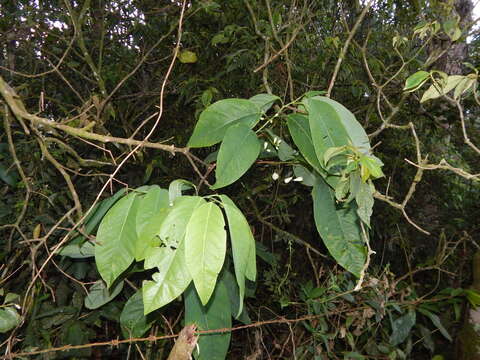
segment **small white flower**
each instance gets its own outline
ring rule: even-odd
[[[266,142],[264,142],[264,149],[267,149],[268,145],[268,143]]]
[[[299,182],[303,181],[303,177],[299,176],[301,177],[296,177],[296,178],[292,180],[295,182]]]
[[[279,176],[279,174],[275,172],[272,174],[272,178],[274,181],[278,180]]]
[[[288,177],[284,179],[284,181],[285,183],[289,183],[293,178],[294,177]]]

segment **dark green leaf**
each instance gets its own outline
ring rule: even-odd
[[[225,285],[219,281],[208,304],[203,306],[195,290],[194,286],[190,285],[185,294],[185,321],[186,325],[195,323],[199,330],[211,330],[231,327],[231,315],[230,302]],[[216,333],[200,335],[199,342],[200,353],[194,350],[194,355],[197,360],[224,360],[228,351],[231,335],[229,331],[225,333]]]
[[[289,131],[296,145],[301,153],[305,159],[316,171],[320,173],[324,172],[320,163],[316,155],[308,120],[307,116],[299,114],[290,114],[287,118],[287,123]]]
[[[451,342],[453,341],[452,338],[448,332],[442,324],[440,318],[435,314],[423,308],[418,308],[419,312],[428,317],[441,333],[445,338]]]
[[[187,146],[192,147],[204,147],[214,145],[222,140],[228,128],[233,125],[238,123],[242,123],[252,128],[257,124],[262,114],[261,110],[256,104],[251,101],[243,99],[223,99],[209,106],[202,112]]]
[[[121,324],[123,333],[125,338],[141,337],[147,332],[151,325],[147,321],[146,317],[144,314],[144,309],[141,291],[137,291],[125,304],[125,305],[120,316],[120,324]]]
[[[408,313],[396,319],[392,324],[392,333],[390,337],[390,343],[392,346],[396,346],[404,342],[410,334],[411,329],[415,325],[416,321],[416,315],[415,311],[409,311]]]
[[[85,307],[92,310],[100,307],[114,299],[121,291],[123,288],[123,281],[119,282],[114,288],[109,290],[103,281],[98,281],[90,287],[89,292],[85,300]]]
[[[210,188],[217,189],[229,185],[237,180],[247,171],[257,158],[260,152],[260,143],[255,133],[245,124],[240,123],[229,127],[221,144],[217,160],[216,175],[216,183]]]
[[[317,179],[312,193],[314,209],[314,216],[317,229],[326,246],[330,253],[340,265],[358,277],[364,265],[366,257],[366,251],[361,233],[358,215],[356,213],[356,206],[351,202],[348,207],[337,209],[335,197],[334,193],[328,185],[321,179]]]

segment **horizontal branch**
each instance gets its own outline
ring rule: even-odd
[[[15,116],[18,118],[27,120],[34,124],[52,128],[60,130],[70,135],[77,136],[86,139],[98,141],[104,143],[112,143],[123,144],[133,146],[140,146],[169,152],[173,154],[178,153],[186,154],[190,152],[187,147],[177,147],[173,145],[163,144],[111,136],[107,136],[88,131],[84,129],[72,127],[67,125],[61,124],[49,119],[30,114],[25,108],[20,98],[15,92],[4,80],[0,75],[0,93],[7,104]]]

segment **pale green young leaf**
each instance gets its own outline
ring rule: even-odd
[[[201,205],[195,209],[187,226],[185,236],[185,246],[186,266],[191,275],[200,298],[203,305],[207,304],[215,287],[216,281],[225,259],[226,249],[226,239],[225,224],[222,211],[212,202]]]
[[[183,50],[178,54],[179,62],[187,64],[196,63],[198,59],[196,53],[188,50]]]
[[[314,209],[314,218],[317,229],[322,239],[330,253],[339,264],[347,270],[358,277],[364,265],[366,258],[366,250],[361,233],[359,219],[356,213],[356,205],[351,202],[347,208],[336,209],[336,204],[335,196],[333,192],[323,179],[318,179],[313,189],[312,194]]]
[[[192,147],[204,147],[214,145],[222,140],[228,128],[233,125],[239,123],[246,125],[252,129],[258,122],[262,114],[261,110],[254,102],[244,99],[228,99],[220,100],[209,106],[202,112],[187,146]]]
[[[358,208],[357,213],[361,220],[370,228],[370,218],[373,212],[374,199],[373,196],[373,191],[372,187],[369,182],[363,182],[358,175],[353,175],[350,177],[354,177],[357,179],[356,183],[358,184],[358,188],[354,195]]]
[[[474,77],[466,76],[456,87],[454,93],[454,97],[455,99],[459,99],[461,95],[467,91],[472,85],[476,85],[477,81],[476,77]]]
[[[443,95],[443,93],[440,87],[440,84],[438,83],[434,83],[436,84],[432,84],[425,92],[422,96],[420,102],[423,103],[429,100],[438,98],[439,97]]]
[[[137,236],[136,229],[136,217],[138,204],[136,193],[132,192],[117,202],[106,214],[99,227],[96,238],[95,255],[95,259],[98,271],[109,287],[121,273],[125,271],[130,266],[134,259]]]
[[[185,180],[181,179],[177,179],[173,181],[172,181],[169,186],[168,195],[170,205],[173,205],[175,199],[178,197],[182,196],[183,191],[191,189],[196,189],[196,187],[192,182]]]
[[[256,135],[247,125],[239,123],[230,127],[227,131],[221,145],[217,159],[216,173],[216,183],[210,188],[216,189],[230,185],[241,177],[250,167],[255,161],[260,153],[261,145]]]
[[[245,277],[252,281],[256,281],[256,256],[255,241],[249,225],[243,214],[229,197],[225,195],[220,196],[227,217],[228,225],[228,229],[232,246],[235,274],[239,288],[240,304],[237,315],[238,317],[242,313],[243,300],[245,292]]]
[[[201,301],[193,285],[191,285],[185,293],[185,325],[196,324],[198,330],[210,330],[228,328],[232,327],[230,302],[226,287],[221,280],[217,285],[213,294],[209,302],[206,306],[202,305]],[[221,333],[200,335],[198,342],[200,352],[194,349],[194,356],[196,360],[224,360],[227,354],[230,342],[231,335],[230,331]]]

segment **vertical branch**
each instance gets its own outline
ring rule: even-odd
[[[330,81],[326,96],[329,97],[331,96],[331,92],[332,90],[341,65],[346,55],[349,45],[363,20],[365,16],[372,4],[374,0],[369,0],[362,11],[354,26],[350,32],[348,37],[340,53],[335,67],[334,72]]]
[[[13,140],[11,129],[11,125],[9,117],[11,113],[9,108],[6,103],[4,106],[4,126],[7,137],[7,141],[9,146],[9,150],[14,162],[16,168],[19,173],[26,190],[25,193],[24,203],[23,204],[22,209],[13,227],[18,229],[19,225],[22,221],[25,216],[27,210],[31,192],[30,184],[18,158]],[[12,242],[13,230],[12,230],[7,243],[7,252],[11,251]]]

